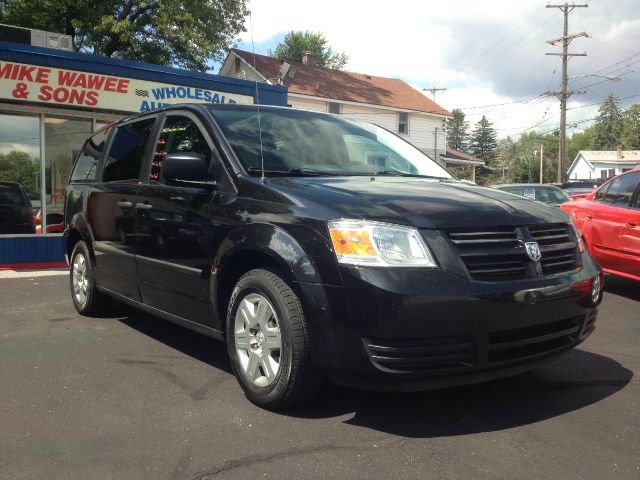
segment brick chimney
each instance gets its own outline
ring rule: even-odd
[[[623,158],[622,151],[622,147],[623,146],[619,145],[617,147],[617,159],[621,159]]]
[[[310,51],[306,51],[303,56],[302,59],[302,63],[306,65],[314,65],[314,63],[315,63],[311,52]]]

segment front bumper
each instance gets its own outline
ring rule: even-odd
[[[483,381],[525,371],[567,352],[585,339],[595,328],[597,310],[591,299],[591,280],[602,272],[588,255],[583,255],[581,267],[573,271],[546,277],[507,282],[485,282],[471,281],[440,270],[416,269],[342,268],[342,287],[305,284],[301,289],[309,322],[313,361],[337,382],[366,388],[407,390],[432,388]]]

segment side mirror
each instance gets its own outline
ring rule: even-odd
[[[209,178],[207,159],[204,156],[194,152],[181,152],[167,155],[164,160],[162,170],[163,175],[166,180],[187,186],[202,187],[213,186],[217,183]]]

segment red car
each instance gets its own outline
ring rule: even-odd
[[[593,258],[597,260],[605,272],[640,281],[640,169],[636,169],[615,177],[593,192],[582,198],[562,204],[560,208],[570,214],[579,228]]]

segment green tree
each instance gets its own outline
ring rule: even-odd
[[[566,150],[566,157],[569,164],[573,162],[580,150],[594,150],[598,149],[596,141],[595,125],[592,125],[581,132],[575,132],[572,136],[567,139]]]
[[[221,60],[239,32],[245,31],[244,18],[249,13],[244,0],[231,1],[227,0],[102,0],[98,2],[90,0],[0,0],[0,23],[39,29],[67,34],[73,37],[75,50],[81,50],[112,57],[135,60],[164,65],[176,66],[199,71],[205,71],[210,60]]]
[[[40,195],[37,186],[36,181],[40,173],[40,163],[38,159],[32,159],[28,153],[20,151],[12,151],[6,154],[0,154],[0,181],[8,181],[20,183],[27,193],[30,198],[39,198]]]
[[[461,109],[453,109],[451,113],[453,116],[446,121],[447,129],[447,147],[460,151],[465,152],[467,148],[469,123],[465,119],[465,115]]]
[[[594,125],[595,131],[596,148],[600,150],[615,150],[620,143],[623,124],[622,113],[617,103],[617,98],[610,93],[599,108],[599,113]]]
[[[623,124],[620,141],[624,149],[631,150],[640,150],[640,104],[635,104],[625,110],[622,115],[623,120]]]
[[[472,155],[485,160],[485,166],[478,169],[477,177],[477,182],[481,184],[488,184],[496,182],[501,176],[501,167],[495,163],[498,143],[497,138],[497,134],[491,123],[484,115],[476,124],[470,138],[470,144],[468,149]]]
[[[332,69],[339,70],[343,68],[348,61],[348,56],[343,53],[338,53],[332,51],[324,34],[320,32],[300,31],[292,31],[287,33],[282,42],[276,46],[275,51],[268,53],[274,57],[281,60],[289,60],[301,63],[305,52],[310,52],[316,65]]]

